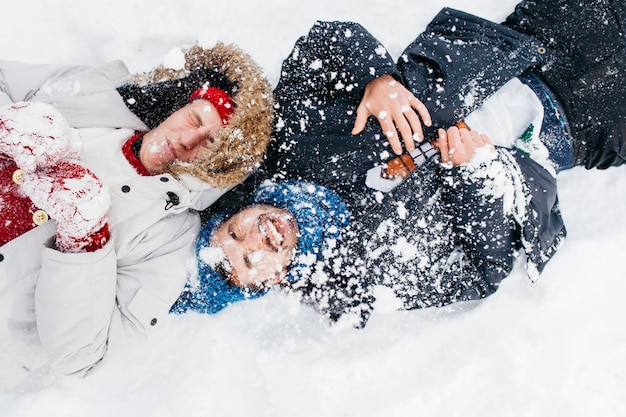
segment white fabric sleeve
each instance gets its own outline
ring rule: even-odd
[[[535,126],[535,131],[539,132],[541,128],[544,110],[541,102],[532,90],[517,78],[513,78],[483,103],[483,105],[466,117],[465,122],[471,130],[475,130],[490,137],[494,145],[508,148],[512,148],[516,140],[521,137],[531,124]]]
[[[30,64],[18,62],[0,60],[0,104],[8,104],[21,101],[38,101],[50,104],[60,111],[72,127],[78,128],[87,127],[104,127],[127,128],[138,130],[146,130],[145,125],[126,106],[116,88],[128,79],[129,75],[127,68],[121,61],[113,61],[98,67]]]

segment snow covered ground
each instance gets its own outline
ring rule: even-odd
[[[626,167],[602,172],[575,169],[559,176],[561,206],[569,232],[567,241],[536,284],[529,283],[520,265],[495,295],[479,303],[413,312],[385,312],[379,309],[364,330],[330,328],[314,312],[287,297],[274,294],[229,308],[216,316],[172,316],[165,329],[142,348],[106,362],[84,380],[48,376],[20,391],[0,392],[0,416],[120,416],[168,417],[173,416],[383,416],[476,417],[507,416],[626,416],[626,308],[625,304],[626,210]],[[280,63],[299,35],[306,33],[315,19],[359,21],[385,43],[395,58],[442,6],[455,7],[499,21],[511,11],[517,0],[421,1],[320,0],[313,2],[284,1],[110,0],[106,2],[21,0],[3,4],[3,23],[0,27],[0,58],[36,62],[97,64],[121,57],[133,72],[147,70],[163,61],[171,49],[198,41],[208,46],[218,39],[239,44],[261,64],[273,84],[278,80]]]

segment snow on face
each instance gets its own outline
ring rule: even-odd
[[[211,240],[213,245],[221,247],[231,266],[231,279],[234,284],[240,286],[256,286],[273,281],[281,276],[291,262],[298,239],[297,235],[298,229],[293,215],[285,210],[270,205],[258,205],[249,207],[234,215],[219,226],[213,233]]]
[[[201,260],[211,267],[215,267],[221,264],[226,260],[224,252],[221,247],[215,246],[204,246],[199,252],[199,256]]]

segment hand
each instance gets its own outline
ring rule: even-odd
[[[50,166],[67,157],[78,157],[81,141],[77,132],[70,127],[62,115],[50,105],[38,102],[20,102],[0,108],[0,152],[12,158],[19,168],[27,172],[33,172],[39,167]]]
[[[353,136],[362,132],[369,116],[375,116],[378,120],[385,135],[395,153],[399,155],[402,153],[402,145],[398,135],[399,131],[407,151],[412,152],[415,148],[415,142],[421,142],[424,137],[420,117],[426,126],[431,126],[432,122],[428,111],[421,101],[416,98],[411,92],[389,75],[384,75],[371,81],[365,88],[363,99],[357,109],[355,122],[352,132]]]
[[[77,161],[63,160],[52,166],[43,168],[33,173],[29,173],[24,176],[21,183],[21,187],[25,194],[40,208],[46,211],[56,222],[56,244],[59,249],[65,252],[72,252],[91,251],[102,247],[108,238],[107,215],[110,203],[110,197],[108,191],[94,174]]]
[[[470,161],[478,148],[485,146],[495,149],[495,148],[488,136],[479,133],[473,130],[451,126],[447,131],[443,129],[438,129],[438,138],[434,145],[439,149],[441,156],[441,161],[445,163],[451,162],[454,167]]]

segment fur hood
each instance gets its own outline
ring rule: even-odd
[[[229,187],[241,182],[260,165],[271,137],[273,122],[273,97],[271,87],[260,68],[249,55],[233,44],[218,43],[208,50],[197,44],[185,51],[185,69],[175,70],[161,66],[148,73],[135,75],[134,85],[118,88],[131,111],[136,114],[151,128],[156,126],[172,113],[188,103],[191,93],[207,83],[222,89],[230,95],[235,104],[235,109],[227,125],[216,134],[218,145],[217,150],[202,150],[193,163],[177,162],[169,166],[169,172],[178,177],[187,174],[203,181],[214,187],[223,188]],[[144,97],[144,115],[138,106]],[[162,107],[155,110],[155,105]]]

